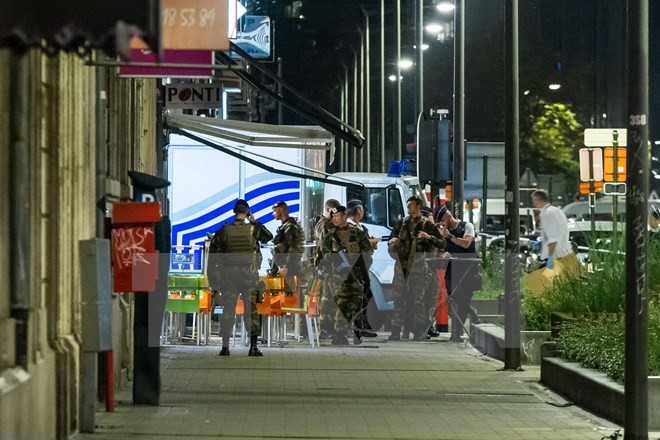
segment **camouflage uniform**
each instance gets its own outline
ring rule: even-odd
[[[335,289],[332,283],[332,279],[328,276],[324,276],[322,281],[319,306],[319,320],[320,326],[324,333],[333,334],[335,305],[333,297]],[[314,235],[317,247],[317,255],[326,237],[334,231],[335,227],[331,220],[326,217],[321,217],[314,229]]]
[[[210,242],[208,271],[209,279],[212,289],[220,292],[218,304],[223,306],[223,312],[220,316],[220,334],[223,339],[223,346],[227,346],[227,342],[230,335],[235,313],[237,299],[242,293],[245,309],[244,319],[249,326],[252,335],[257,335],[260,331],[260,323],[256,308],[256,303],[258,298],[259,270],[262,259],[259,247],[259,242],[266,242],[272,239],[272,234],[260,223],[249,224],[242,220],[236,220],[231,223],[225,223],[214,235]]]
[[[294,276],[300,277],[301,273],[301,259],[304,252],[304,233],[301,226],[296,219],[292,217],[288,217],[277,230],[273,243],[275,245],[274,250],[272,272],[277,272],[277,267],[285,267],[288,269],[285,279],[290,292],[295,288],[293,282]]]
[[[398,242],[389,245],[389,253],[395,260],[393,287],[393,293],[394,307],[392,317],[393,334],[399,331],[404,322],[404,317],[406,306],[411,307],[411,312],[413,316],[413,332],[417,338],[421,338],[428,329],[429,317],[424,302],[425,294],[429,289],[429,283],[433,282],[434,273],[428,266],[426,260],[430,253],[439,250],[444,250],[446,244],[433,221],[422,217],[413,218],[408,215],[406,218],[397,222],[392,231],[390,238],[398,237]],[[419,239],[415,238],[422,230],[432,236],[430,239]]]
[[[364,288],[363,281],[363,274],[371,264],[373,249],[364,231],[356,226],[350,224],[343,228],[335,228],[323,241],[318,251],[318,259],[332,286],[337,286],[334,292],[333,299],[335,337],[344,338],[351,329],[350,324],[362,307],[362,297]],[[348,261],[348,266],[344,265]]]

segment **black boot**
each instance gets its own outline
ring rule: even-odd
[[[248,354],[248,356],[263,356],[263,353],[258,349],[257,344],[257,335],[253,335],[250,339],[250,346]]]
[[[391,334],[388,338],[389,341],[399,341],[401,340],[401,336],[400,334],[401,328],[397,326],[392,326],[392,330]]]
[[[230,356],[230,352],[229,347],[227,347],[223,346],[219,354],[219,356]]]
[[[354,345],[360,345],[362,342],[361,336],[360,335],[360,331],[354,331],[353,344]]]

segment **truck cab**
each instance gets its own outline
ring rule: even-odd
[[[381,173],[359,173],[344,172],[333,174],[334,178],[360,183],[363,187],[348,187],[326,184],[324,196],[326,200],[332,198],[337,200],[344,205],[352,199],[359,199],[364,203],[365,215],[361,223],[368,228],[370,235],[382,238],[373,255],[373,263],[370,269],[370,277],[373,299],[370,303],[367,312],[368,318],[373,328],[378,328],[382,324],[387,321],[393,309],[392,283],[394,274],[394,261],[389,255],[387,247],[387,240],[396,221],[406,216],[406,200],[413,195],[420,196],[426,205],[427,201],[417,178],[413,176],[397,175]]]

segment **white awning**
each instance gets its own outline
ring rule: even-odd
[[[171,127],[183,130],[188,130],[222,139],[223,142],[230,146],[243,146],[266,147],[315,149],[332,150],[330,156],[334,156],[334,135],[319,126],[287,126],[228,120],[189,115],[176,114],[168,110],[165,114],[167,124]]]

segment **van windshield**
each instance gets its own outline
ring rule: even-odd
[[[365,212],[362,222],[368,224],[377,225],[385,227],[391,227],[395,220],[403,216],[403,209],[400,192],[397,188],[361,188],[349,187],[347,190],[347,201],[355,199],[361,200],[363,204]]]

